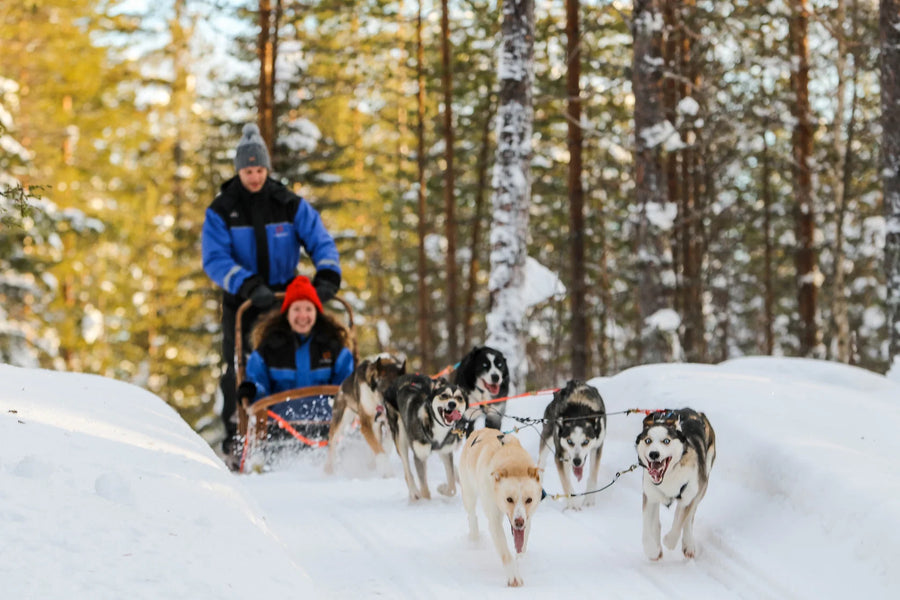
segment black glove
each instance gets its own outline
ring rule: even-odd
[[[335,296],[341,284],[341,275],[335,271],[328,269],[320,269],[316,274],[312,283],[322,304],[324,304]]]
[[[261,309],[268,309],[275,303],[276,299],[273,291],[265,285],[261,284],[252,291],[250,295],[250,299],[253,305],[254,306]]]
[[[260,309],[266,309],[272,306],[276,301],[275,296],[271,289],[265,285],[262,279],[259,275],[255,275],[246,279],[242,284],[238,292],[239,296],[250,300],[254,306]]]
[[[242,399],[246,397],[251,404],[255,398],[257,391],[256,385],[249,381],[243,381],[238,387],[238,397]]]

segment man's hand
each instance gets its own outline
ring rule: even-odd
[[[253,305],[254,306],[260,309],[267,309],[274,305],[276,300],[274,292],[270,288],[263,284],[259,284],[250,294],[250,299]]]
[[[237,294],[243,298],[251,300],[254,307],[264,310],[269,308],[275,304],[276,300],[274,293],[269,287],[265,285],[262,279],[259,275],[254,275],[244,280]]]
[[[246,398],[248,401],[248,403],[252,403],[256,396],[257,390],[255,384],[249,381],[243,381],[238,388],[238,398],[241,399]]]
[[[335,271],[328,269],[320,269],[316,274],[312,283],[322,304],[324,304],[335,296],[341,284],[341,276]]]

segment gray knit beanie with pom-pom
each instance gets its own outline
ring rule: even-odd
[[[236,148],[234,161],[235,169],[238,171],[246,167],[257,166],[264,167],[271,172],[271,164],[269,154],[265,143],[256,124],[250,123],[243,126],[242,136]]]

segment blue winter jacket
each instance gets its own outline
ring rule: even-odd
[[[314,333],[307,336],[299,336],[291,332],[276,332],[265,339],[249,358],[246,370],[247,379],[256,386],[255,400],[286,390],[317,385],[339,385],[354,371],[354,360],[351,352],[336,340],[319,340]],[[326,421],[331,419],[331,405],[326,398],[293,400],[275,405],[271,410],[289,420],[311,420]]]
[[[329,269],[341,275],[338,252],[333,238],[325,228],[317,211],[305,200],[274,179],[268,178],[261,192],[250,194],[235,176],[221,186],[220,192],[206,211],[202,232],[202,253],[203,267],[208,276],[226,292],[226,300],[232,305],[239,304],[238,292],[246,279],[263,271],[258,266],[256,237],[254,227],[254,213],[258,211],[261,218],[257,224],[265,229],[268,258],[268,286],[276,290],[283,290],[296,275],[302,247],[311,258],[317,270]]]

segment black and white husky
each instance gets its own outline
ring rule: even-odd
[[[475,347],[467,354],[463,358],[450,376],[452,382],[459,386],[468,393],[468,399],[470,404],[474,405],[480,402],[486,402],[499,398],[506,398],[509,393],[509,373],[506,358],[499,350],[486,346]],[[481,410],[485,415],[485,426],[500,430],[501,420],[505,413],[506,401],[482,405]]]
[[[548,453],[553,449],[555,462],[562,488],[567,495],[567,506],[572,509],[579,509],[584,505],[593,505],[593,495],[572,497],[574,490],[571,479],[573,475],[580,483],[586,464],[590,470],[585,491],[596,490],[599,466],[607,430],[605,404],[600,394],[595,388],[577,380],[570,380],[563,389],[557,390],[544,412],[544,423],[540,439],[539,468],[544,469]]]
[[[432,452],[439,454],[445,467],[447,481],[436,488],[442,495],[453,496],[456,492],[457,476],[453,461],[453,452],[459,447],[466,436],[469,422],[463,417],[468,408],[467,395],[463,389],[441,378],[434,380],[427,376],[418,374],[408,374],[400,377],[388,388],[384,395],[386,413],[397,451],[400,456],[409,493],[410,500],[427,499],[431,497],[426,474],[426,463]],[[413,476],[409,462],[411,450],[418,477],[418,485]]]
[[[715,458],[715,434],[705,414],[686,408],[677,410],[656,411],[644,418],[642,432],[637,436],[636,445],[639,463],[645,469],[643,477],[643,546],[646,556],[653,561],[663,557],[660,542],[661,529],[659,511],[660,503],[669,507],[674,500],[678,501],[671,529],[662,540],[668,549],[673,549],[681,537],[684,557],[692,558],[697,552],[693,534],[693,524],[698,504],[706,493],[709,475]]]

